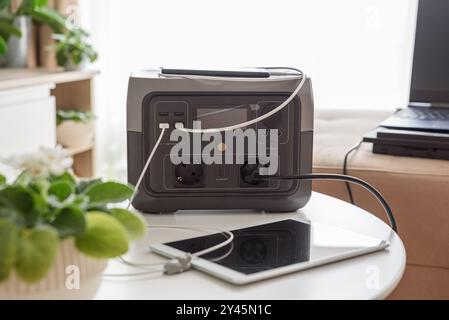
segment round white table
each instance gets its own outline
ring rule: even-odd
[[[116,278],[104,277],[95,299],[165,299],[180,300],[191,299],[244,300],[259,299],[263,300],[294,299],[384,299],[393,291],[402,277],[406,262],[406,253],[401,239],[383,221],[363,210],[347,203],[315,192],[306,207],[294,213],[270,213],[231,211],[182,211],[175,214],[153,215],[144,215],[149,225],[202,225],[213,226],[229,230],[292,218],[300,218],[342,228],[389,241],[391,245],[387,250],[263,281],[243,286],[235,286],[196,270],[192,270],[176,275],[170,276],[157,272],[145,276],[123,277]],[[146,239],[134,244],[126,258],[134,262],[147,263],[166,260],[148,251],[150,244],[171,241],[205,234],[199,232],[183,230],[151,229]],[[115,260],[110,262],[105,274],[141,272],[141,270],[126,266]]]

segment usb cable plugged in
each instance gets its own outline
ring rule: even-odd
[[[129,209],[138,192],[143,179],[148,169],[150,163],[153,158],[155,153],[159,146],[161,142],[166,130],[170,127],[169,123],[161,123],[160,122],[159,127],[161,130],[159,137],[150,154],[140,175],[137,182],[133,193],[129,199],[129,202],[127,206],[127,209]]]

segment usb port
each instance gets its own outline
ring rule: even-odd
[[[175,112],[175,114],[174,112],[175,116],[184,116],[184,112]]]
[[[164,117],[165,117],[169,116],[169,112],[159,112],[159,116]]]

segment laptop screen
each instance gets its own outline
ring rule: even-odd
[[[449,104],[449,0],[420,0],[419,4],[415,44],[411,91],[410,102],[428,102],[445,104]]]

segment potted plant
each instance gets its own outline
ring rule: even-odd
[[[0,0],[0,57],[6,55],[6,61],[9,67],[25,67],[27,62],[27,54],[32,35],[32,21],[50,26],[54,33],[58,33],[63,32],[66,27],[66,19],[57,12],[48,7],[48,0],[23,0],[14,12],[11,6],[11,0]]]
[[[94,141],[94,127],[93,122],[94,118],[92,113],[78,110],[73,110],[57,109],[57,143],[71,149],[87,149],[91,147]]]
[[[63,34],[56,34],[52,37],[58,42],[56,46],[56,57],[58,65],[65,68],[66,71],[80,70],[86,61],[90,61],[91,63],[97,60],[98,56],[96,52],[90,44],[86,42],[86,38],[90,35],[86,31],[78,27],[74,27]]]
[[[63,149],[59,147],[55,149],[42,148],[38,153],[8,159],[4,162],[22,171],[12,183],[8,183],[5,177],[0,176],[0,299],[45,298],[51,299],[92,298],[99,286],[107,260],[125,254],[128,250],[129,242],[145,235],[145,226],[142,218],[138,214],[112,206],[129,198],[134,190],[130,186],[116,182],[97,180],[79,180],[68,171],[72,161]]]

